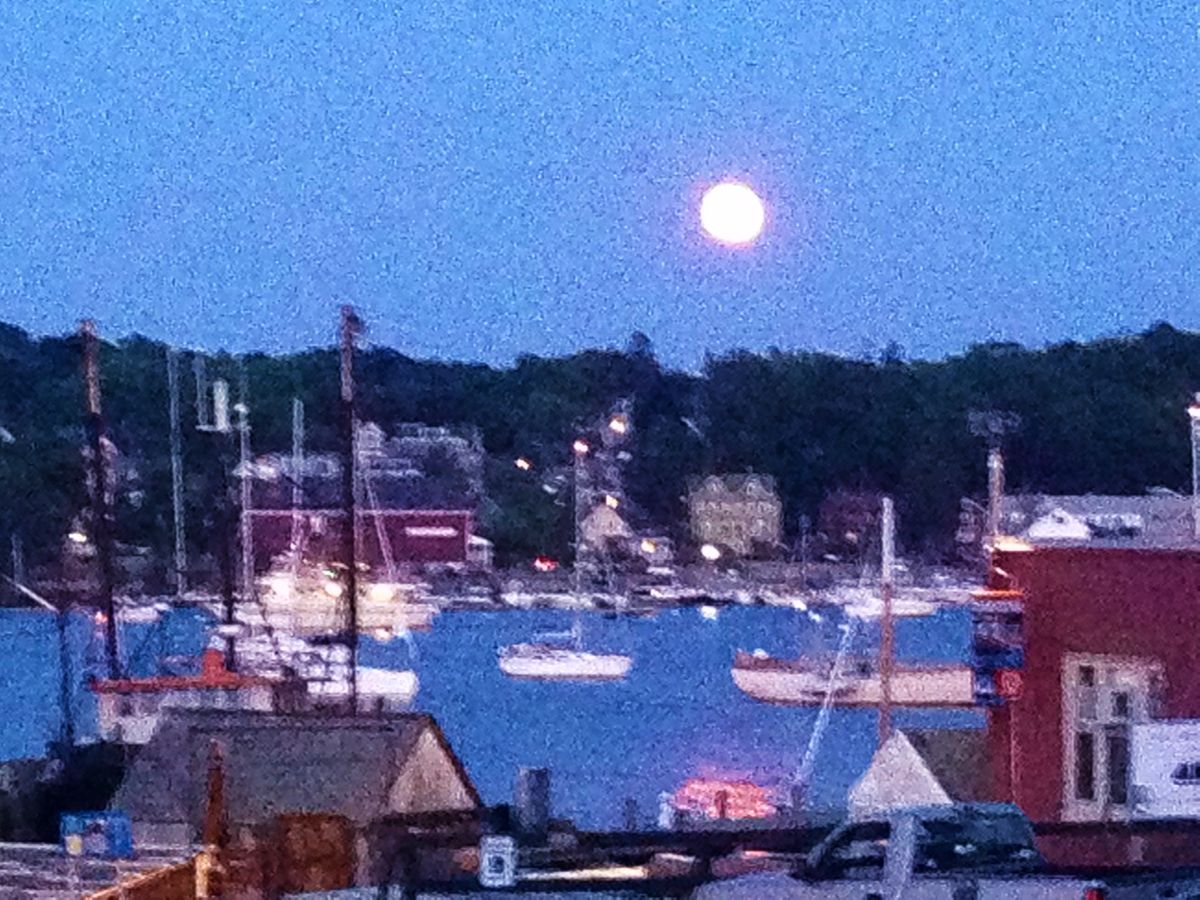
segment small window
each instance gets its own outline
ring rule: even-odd
[[[1095,678],[1095,670],[1094,666],[1088,665],[1084,665],[1079,667],[1078,673],[1080,686],[1094,687],[1096,683]]]
[[[1172,774],[1172,781],[1177,784],[1184,785],[1193,785],[1200,784],[1200,762],[1182,762],[1177,765]]]
[[[1129,741],[1124,729],[1112,729],[1106,735],[1107,757],[1108,795],[1109,802],[1115,805],[1125,805],[1128,801],[1129,765]]]
[[[1112,714],[1113,719],[1126,720],[1130,718],[1130,697],[1128,693],[1124,692],[1113,693],[1111,700]]]
[[[1075,795],[1077,799],[1089,801],[1095,800],[1095,740],[1092,734],[1085,732],[1080,732],[1076,734],[1075,759]]]

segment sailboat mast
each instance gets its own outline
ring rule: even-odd
[[[303,476],[302,471],[304,459],[303,443],[304,439],[304,403],[298,398],[294,398],[292,406],[292,511],[290,548],[293,554],[298,554],[300,545],[301,510],[303,503]]]
[[[100,604],[105,616],[106,652],[108,674],[111,680],[121,677],[114,600],[114,573],[112,553],[112,525],[107,495],[108,477],[104,450],[105,430],[101,409],[98,351],[99,342],[95,324],[92,320],[84,320],[80,329],[83,347],[83,363],[86,392],[86,410],[85,423],[89,441],[91,458],[93,531],[99,571]]]
[[[179,395],[178,351],[168,347],[166,359],[167,363],[170,459],[171,463],[173,532],[174,538],[174,583],[176,595],[182,596],[187,588],[187,559],[183,493],[182,448]]]
[[[239,402],[237,406],[239,440],[240,504],[241,596],[243,603],[249,603],[253,597],[255,556],[251,515],[252,501],[250,470],[250,439],[248,381],[244,360],[241,361],[239,377]]]
[[[881,695],[880,700],[878,741],[881,748],[890,736],[891,730],[892,696],[892,680],[894,661],[894,627],[892,603],[894,556],[894,510],[892,498],[884,496],[882,503],[881,599],[882,609],[879,670]]]
[[[346,305],[341,310],[340,370],[343,441],[343,482],[342,486],[344,518],[343,539],[343,553],[346,570],[346,588],[348,617],[345,639],[349,655],[349,695],[351,715],[356,714],[358,707],[357,661],[358,649],[358,578],[357,515],[355,491],[356,481],[356,422],[354,402],[354,379],[353,370],[355,338],[362,325],[351,306]]]

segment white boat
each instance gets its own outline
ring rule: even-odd
[[[833,701],[838,706],[877,706],[882,698],[882,686],[875,659],[857,658],[845,661],[836,682],[833,677],[833,660],[799,659],[791,660],[776,658],[760,652],[750,653],[738,652],[732,670],[732,677],[738,688],[756,700],[785,705],[820,706],[831,692]],[[893,670],[891,681],[891,702],[897,706],[954,708],[974,706],[973,671],[966,665],[901,666]]]
[[[349,656],[347,648],[340,644],[317,645],[291,635],[276,632],[271,634],[261,633],[236,639],[235,652],[240,672],[264,676],[282,676],[289,671],[306,683],[309,695],[315,698],[343,698],[349,695]],[[362,706],[367,707],[381,704],[385,709],[396,710],[407,708],[414,700],[419,688],[419,678],[413,670],[396,670],[357,666],[357,692]]]
[[[566,636],[574,639],[571,645],[554,644],[545,641],[514,644],[501,648],[498,654],[500,668],[503,673],[513,678],[566,681],[617,681],[625,678],[632,667],[632,659],[629,655],[591,652],[582,648],[579,622]]]

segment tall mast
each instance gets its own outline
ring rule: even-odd
[[[302,472],[304,460],[303,444],[304,440],[304,404],[299,398],[293,398],[292,413],[292,525],[290,549],[298,556],[301,539],[301,512],[303,505],[303,476]],[[296,558],[294,565],[299,562]]]
[[[882,502],[881,602],[882,610],[879,668],[881,692],[878,741],[881,748],[891,734],[892,693],[892,679],[894,660],[894,627],[892,603],[894,556],[894,511],[892,497],[883,497]]]
[[[239,402],[236,409],[238,415],[240,496],[241,597],[245,604],[253,599],[255,557],[251,516],[252,502],[250,470],[250,438],[248,386],[248,375],[242,359],[239,376]]]
[[[92,484],[92,498],[93,528],[99,571],[100,606],[105,616],[105,627],[107,666],[109,679],[120,678],[120,667],[114,599],[114,572],[112,554],[112,524],[107,495],[108,481],[105,454],[105,428],[101,410],[101,397],[98,355],[98,335],[93,320],[83,320],[80,330],[83,346],[83,363],[86,392],[86,408],[85,423],[89,441]]]
[[[343,482],[342,486],[344,519],[343,538],[343,554],[346,571],[345,581],[348,617],[345,639],[349,655],[349,694],[351,714],[356,714],[358,709],[357,688],[358,618],[358,578],[357,515],[355,491],[356,481],[356,423],[354,399],[354,377],[353,370],[355,339],[362,326],[352,307],[346,304],[341,310],[340,371],[343,441]]]
[[[187,588],[187,558],[183,492],[182,449],[179,396],[178,352],[173,348],[167,348],[168,407],[170,426],[170,445],[174,547],[174,584],[177,597],[183,595]]]

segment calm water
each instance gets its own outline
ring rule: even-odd
[[[653,619],[584,617],[584,635],[589,648],[620,650],[634,655],[634,668],[625,683],[563,684],[512,681],[498,671],[495,651],[501,645],[530,638],[537,631],[569,629],[571,614],[552,611],[447,613],[437,617],[433,631],[415,636],[415,654],[401,641],[363,643],[363,665],[414,667],[422,680],[417,706],[434,714],[488,803],[508,801],[518,766],[545,766],[551,770],[554,812],[594,828],[617,825],[625,797],[636,799],[647,822],[654,816],[658,795],[695,776],[745,777],[765,785],[783,785],[801,761],[815,717],[815,710],[772,707],[752,701],[734,687],[729,671],[735,649],[761,648],[778,654],[836,646],[834,623],[817,624],[790,610],[760,607],[722,609],[717,622],[703,620],[695,609],[667,611]],[[0,610],[0,716],[0,758],[37,755],[58,728],[58,646],[52,616],[34,611]],[[869,762],[877,723],[873,711],[836,710],[817,759],[813,801],[820,806],[842,805],[847,788]],[[159,654],[197,653],[203,644],[202,618],[180,609],[156,624],[123,628],[124,650],[132,669],[146,674]],[[965,612],[947,611],[925,619],[900,620],[896,632],[901,659],[958,660],[968,657],[969,627]],[[74,671],[101,670],[100,633],[81,615],[70,624]],[[982,720],[970,712],[899,712],[898,724],[926,725],[977,724]],[[84,734],[93,729],[93,711],[85,689],[77,689],[74,702]],[[865,651],[875,640],[869,628],[854,643]]]

